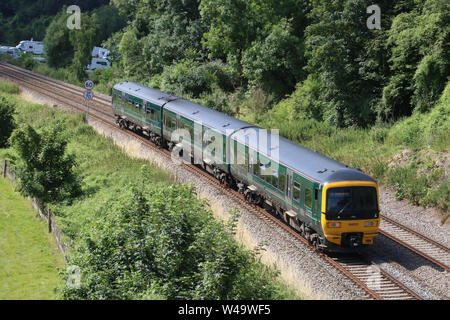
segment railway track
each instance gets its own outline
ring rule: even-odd
[[[361,256],[357,255],[341,257],[335,257],[318,252],[308,241],[282,221],[265,210],[248,202],[243,196],[236,191],[226,187],[209,174],[193,165],[183,164],[183,168],[197,175],[201,175],[220,188],[226,194],[235,199],[243,206],[260,218],[283,229],[293,237],[307,246],[308,250],[315,251],[322,259],[349,279],[364,291],[366,299],[420,299],[422,298],[372,263],[367,261]],[[80,112],[86,112],[83,95],[84,89],[80,88],[4,63],[0,63],[0,77],[4,77],[26,88],[74,109]],[[449,249],[383,216],[382,229],[380,227],[380,233],[438,265],[448,272],[449,255]],[[158,147],[142,136],[128,130],[119,129],[115,123],[115,119],[110,111],[111,100],[100,96],[96,96],[90,108],[90,116],[99,121],[138,139],[152,149],[162,153],[170,159],[172,155],[168,150]],[[401,234],[396,233],[400,228]]]
[[[450,249],[435,241],[426,237],[411,229],[387,217],[382,216],[382,221],[379,229],[379,233],[388,238],[398,243],[407,248],[438,266],[446,272],[450,271]]]

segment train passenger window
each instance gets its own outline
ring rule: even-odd
[[[305,206],[309,208],[313,207],[312,206],[312,190],[308,188],[306,188],[305,191]]]
[[[294,182],[294,189],[293,196],[294,200],[297,200],[295,201],[300,202],[301,188],[300,184],[295,181]]]
[[[265,176],[264,174],[264,179],[268,184],[272,184],[272,176],[266,172]]]
[[[259,159],[253,166],[253,174],[259,176],[260,174],[260,164]]]
[[[249,157],[248,150],[245,150],[244,157],[244,166],[248,171],[249,167]]]
[[[277,171],[273,171],[272,174],[272,185],[277,188],[279,188],[278,173]]]
[[[165,123],[168,128],[173,129],[177,126],[176,125],[175,121],[172,116],[171,116],[167,114],[165,116]]]
[[[318,212],[318,189],[315,188],[314,191],[314,211],[317,212]]]
[[[280,174],[279,177],[279,189],[283,192],[285,192],[285,176],[284,174]]]

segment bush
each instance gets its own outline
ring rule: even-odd
[[[232,80],[227,67],[222,63],[218,61],[214,61],[203,64],[197,61],[190,59],[185,59],[178,63],[164,68],[159,85],[162,90],[181,95],[187,95],[194,98],[198,98],[203,94],[213,92],[215,88],[219,88],[224,91],[229,91],[233,89]]]
[[[188,186],[155,187],[147,178],[144,170],[144,182],[122,187],[104,201],[98,212],[92,214],[98,218],[87,226],[69,258],[69,264],[78,266],[81,270],[81,286],[77,288],[65,288],[63,294],[65,299],[143,299],[147,298],[188,299],[268,299],[279,298],[276,286],[273,281],[278,273],[268,270],[257,261],[256,253],[247,251],[239,247],[221,223],[217,222],[206,208],[205,203],[197,199],[192,187]]]
[[[418,66],[414,76],[414,94],[412,98],[413,104],[415,105],[415,109],[421,112],[428,112],[436,104],[445,86],[448,74],[450,73],[450,64],[442,53],[438,51],[430,55],[424,57]]]
[[[388,137],[390,141],[398,145],[414,148],[422,148],[427,145],[434,145],[436,150],[445,150],[449,145],[449,140],[446,138],[450,129],[450,83],[448,83],[437,105],[428,113],[421,113],[417,112],[410,117],[396,123],[390,130]]]
[[[80,179],[75,173],[74,168],[76,165],[75,156],[66,154],[67,141],[61,136],[62,126],[58,125],[46,128],[40,133],[36,132],[31,126],[27,125],[15,131],[10,140],[15,151],[19,157],[19,161],[16,164],[16,175],[18,179],[18,189],[22,195],[36,198],[48,204],[53,204],[65,201],[69,202],[81,193]]]
[[[36,66],[39,63],[32,57],[34,57],[33,54],[29,53],[25,53],[27,54],[22,54],[22,56],[16,60],[15,64],[16,64],[22,67],[23,68],[30,70],[33,70]]]

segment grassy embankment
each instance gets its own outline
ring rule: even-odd
[[[154,166],[143,160],[131,159],[110,140],[96,134],[93,129],[84,123],[84,115],[65,112],[44,106],[27,102],[16,95],[17,89],[15,85],[0,82],[0,93],[15,104],[17,113],[16,117],[17,123],[31,125],[38,130],[57,121],[62,122],[65,129],[62,134],[68,139],[68,152],[75,154],[78,163],[77,172],[83,176],[83,195],[70,204],[61,204],[51,207],[55,215],[56,222],[64,233],[66,242],[73,248],[87,239],[85,235],[93,232],[94,226],[104,219],[98,215],[105,212],[105,205],[116,200],[116,196],[120,195],[126,185],[136,182],[142,181],[141,169],[144,164],[149,168],[146,178],[152,181],[152,187],[164,189],[174,184],[170,174]],[[273,271],[269,271],[267,278],[270,283],[276,287],[277,298],[285,298],[298,299],[292,288],[273,280]],[[254,267],[260,270],[258,277],[264,278],[264,271],[266,267]],[[8,156],[9,150],[0,151],[0,156]],[[251,262],[252,268],[260,263]]]

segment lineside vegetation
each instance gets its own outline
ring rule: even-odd
[[[213,219],[212,212],[204,201],[198,200],[192,186],[175,185],[170,174],[142,160],[131,159],[110,140],[97,135],[84,121],[84,115],[70,113],[26,102],[15,95],[7,93],[0,87],[2,97],[16,106],[16,123],[30,125],[37,133],[44,132],[57,123],[60,129],[59,136],[67,142],[67,152],[73,155],[77,165],[73,172],[81,177],[81,193],[70,201],[55,203],[50,206],[70,248],[67,265],[78,267],[81,273],[80,286],[59,286],[60,298],[70,299],[299,299],[293,290],[280,282],[277,271],[260,263],[259,246],[253,250],[246,250],[233,239],[236,217],[232,214],[229,224]],[[2,157],[13,158],[13,149],[0,150]],[[71,274],[63,270],[62,275],[64,281],[68,281]]]

